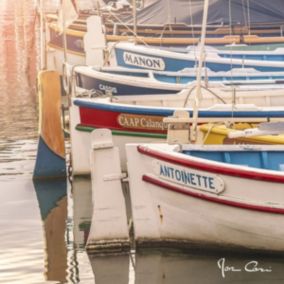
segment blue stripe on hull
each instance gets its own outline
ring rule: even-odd
[[[263,169],[267,169],[276,171],[280,171],[280,165],[283,164],[284,155],[283,151],[268,151],[260,150],[262,151],[253,150],[255,151],[247,150],[235,151],[223,150],[219,151],[207,150],[206,151],[202,150],[186,150],[182,152],[185,153],[184,154],[204,159],[212,160],[213,161],[231,164],[239,165],[243,165],[255,168]]]
[[[39,139],[38,148],[38,149],[35,167],[33,175],[34,178],[51,178],[66,177],[66,161],[51,150],[46,144],[40,135]]]
[[[158,107],[154,108],[154,107],[149,108],[143,107],[137,107],[129,105],[118,105],[110,103],[109,104],[105,104],[93,102],[78,100],[74,100],[74,105],[81,107],[92,109],[102,110],[114,112],[128,113],[133,114],[147,115],[168,116],[172,116],[175,110],[174,108],[162,108]],[[249,111],[241,110],[230,111],[224,110],[199,110],[198,114],[200,118],[221,117],[229,117],[229,118],[233,117],[246,118],[250,117],[259,118],[276,118],[274,117],[283,118],[284,116],[284,110],[259,111],[247,110]],[[192,116],[192,110],[186,109],[183,109],[189,111],[191,118]]]

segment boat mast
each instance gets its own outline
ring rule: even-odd
[[[66,5],[65,1],[67,0],[62,0],[61,5],[62,20],[63,34],[63,49],[64,59],[64,63],[68,62],[67,61],[67,43],[66,26],[66,16],[65,11]]]
[[[208,10],[209,0],[204,0],[204,7],[202,25],[200,44],[200,52],[199,56],[197,72],[196,81],[196,89],[193,107],[193,121],[190,134],[191,136],[191,142],[195,142],[197,138],[197,124],[198,116],[199,102],[201,98],[201,89],[202,73],[202,69],[205,58],[205,46],[206,28],[207,24]]]
[[[44,29],[45,31],[44,11],[44,9],[43,0],[38,0],[38,10],[40,18],[40,70],[42,70],[46,69],[46,49],[45,34]]]
[[[137,44],[137,17],[136,0],[132,0],[133,12],[133,25],[134,39],[134,43]]]

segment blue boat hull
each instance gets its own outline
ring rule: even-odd
[[[165,71],[177,71],[188,68],[193,68],[197,66],[197,60],[173,58],[160,55],[160,56],[145,54],[137,52],[129,51],[124,50],[126,49],[115,47],[115,53],[117,65],[130,68],[136,68],[156,70]],[[205,66],[211,70],[216,72],[221,71],[228,71],[234,68],[253,68],[259,71],[268,72],[277,72],[284,71],[284,66],[273,66],[273,64],[269,65],[269,66],[249,64],[234,64],[228,59],[227,63],[221,62],[211,62],[206,59]]]
[[[66,177],[66,164],[65,159],[59,156],[47,146],[45,142],[40,135],[38,145],[38,149],[36,161],[33,177],[36,178],[51,178]]]

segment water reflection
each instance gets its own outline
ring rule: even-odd
[[[21,179],[4,180],[0,176],[0,229],[0,252],[0,267],[1,271],[0,276],[0,283],[34,283],[36,284],[43,283],[44,279],[42,271],[44,267],[44,240],[42,230],[41,219],[36,197],[31,180],[21,178]]]
[[[94,276],[88,256],[85,250],[85,246],[90,228],[92,212],[91,186],[91,182],[89,178],[77,177],[73,179],[68,198],[68,208],[69,216],[68,214],[69,250],[70,255],[68,264],[70,274],[69,280],[72,275],[73,283],[94,283]]]
[[[198,284],[240,283],[276,284],[284,281],[284,257],[272,257],[256,255],[238,255],[210,254],[202,252],[185,252],[170,250],[149,250],[141,250],[135,254],[115,256],[90,256],[90,260],[94,271],[96,284],[104,284],[115,283],[119,284],[130,283],[141,284],[145,283],[149,284],[172,283],[187,284],[191,283]],[[224,273],[222,276],[222,269],[217,266],[223,260],[225,261]],[[272,272],[261,272],[261,268],[271,268]]]
[[[69,184],[65,182],[38,182],[32,183],[32,174],[34,166],[37,143],[37,132],[38,118],[36,88],[37,48],[38,28],[34,0],[26,0],[16,1],[0,0],[0,54],[0,163],[0,240],[0,265],[1,269],[0,278],[0,283],[85,283],[93,283],[93,273],[86,254],[81,247],[79,251],[73,241],[73,205],[72,195]],[[84,193],[82,197],[84,201]]]
[[[62,180],[34,181],[34,185],[37,197],[43,223],[45,242],[46,243],[45,250],[46,255],[45,260],[45,276],[47,281],[58,281],[58,283],[93,283],[93,274],[84,248],[90,224],[90,220],[92,211],[89,205],[91,205],[91,192],[89,179],[75,179],[71,188],[67,181],[64,179]]]
[[[93,256],[91,255],[89,256],[95,277],[95,284],[107,284],[111,283],[120,284],[125,284],[129,283],[129,267],[130,259],[128,255],[104,256]],[[151,282],[144,281],[143,283],[151,284]]]
[[[60,180],[42,181],[34,181],[34,185],[39,205],[42,220],[43,220],[46,247],[45,249],[46,253],[45,266],[46,270],[45,274],[48,281],[54,280],[62,282],[62,283],[66,281],[67,271],[67,249],[65,243],[66,222],[67,216],[67,183],[65,179]]]
[[[1,55],[0,62],[0,121],[1,125],[0,132],[0,140],[16,141],[24,137],[26,139],[36,137],[37,115],[35,89],[37,58],[36,45],[36,34],[37,26],[35,9],[33,0],[27,0],[25,1],[1,1],[0,17],[1,21],[0,28],[0,36],[1,40],[0,51]]]
[[[90,228],[92,212],[92,199],[91,186],[91,182],[89,178],[77,177],[73,180],[72,187],[73,213],[74,211],[73,218],[74,225],[73,228],[74,238],[74,242],[77,248],[84,249],[88,236]]]

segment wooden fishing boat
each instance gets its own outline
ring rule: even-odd
[[[61,108],[61,93],[60,78],[58,72],[47,70],[42,70],[38,75],[38,92],[40,104],[39,109],[39,134],[37,155],[33,175],[34,179],[66,178],[67,172],[66,168],[64,136],[62,131]]]
[[[123,24],[123,19],[119,20],[119,16],[121,16],[121,11],[115,15],[114,14],[115,10],[108,13],[107,9],[101,8],[102,12],[97,10],[87,11],[79,11],[78,17],[69,27],[74,30],[87,31],[86,24],[86,20],[91,16],[100,14],[105,27],[106,35],[127,35],[132,36],[135,29],[137,30],[137,35],[151,37],[159,37],[162,35],[168,37],[193,37],[200,38],[202,25],[200,24],[190,24],[173,22],[173,23],[152,24],[138,23],[136,27],[133,23],[125,22]],[[251,35],[266,36],[273,37],[283,37],[282,28],[282,22],[277,22],[273,23],[269,22],[251,23],[249,25],[237,23],[225,24],[224,22],[207,25],[207,37],[220,37],[230,35],[242,35],[240,36]],[[59,20],[57,14],[50,14],[52,13],[46,15],[46,19],[48,23],[55,23]],[[128,13],[131,18],[133,16],[131,8],[128,11],[124,10],[124,16]]]
[[[117,32],[117,27],[114,28],[115,32],[111,33],[106,32],[107,29],[102,21],[101,17],[96,15],[88,17],[84,24],[80,23],[75,25],[70,25],[65,31],[65,35],[61,33],[56,21],[49,21],[47,25],[47,44],[48,62],[52,68],[61,71],[62,68],[64,48],[68,56],[68,62],[71,64],[79,64],[100,65],[109,61],[105,53],[109,48],[110,43],[116,43],[122,41],[131,41],[136,43],[160,46],[179,46],[186,47],[190,45],[197,45],[200,40],[200,31],[196,37],[191,37],[188,35],[184,38],[179,36],[178,34],[170,37],[161,36],[161,31],[157,32],[157,36],[137,31],[137,35],[133,32],[130,34]],[[232,34],[222,35],[214,35],[210,37],[210,26],[208,29],[208,35],[205,40],[206,45],[218,45],[222,46],[230,44],[247,44],[251,45],[255,41],[258,45],[262,43],[266,45],[265,49],[270,49],[267,45],[274,44],[284,43],[284,38],[281,36],[276,37],[268,36],[263,37],[257,34],[250,33],[249,35]],[[145,26],[142,30],[149,31],[149,27]],[[280,56],[272,53],[272,57]],[[99,50],[94,54],[94,48]],[[130,32],[131,30],[129,27],[125,28]],[[266,61],[271,55],[265,57]],[[64,36],[66,36],[66,45],[65,43]],[[225,29],[221,27],[220,30]]]
[[[167,130],[167,126],[163,121],[164,117],[172,116],[175,110],[185,110],[190,113],[191,118],[193,115],[193,108],[175,107],[175,99],[166,99],[163,95],[158,105],[154,106],[149,101],[147,105],[143,105],[120,103],[115,102],[112,98],[73,98],[70,109],[70,127],[73,175],[85,174],[89,174],[90,170],[89,157],[89,150],[91,146],[90,135],[91,131],[98,128],[109,128],[114,136],[114,143],[119,146],[122,153],[121,157],[123,168],[125,168],[125,164],[124,145],[129,142],[160,142],[166,140]],[[257,107],[253,105],[222,105],[218,104],[209,108],[201,108],[198,113],[198,123],[221,122],[229,121],[232,122],[251,122],[280,121],[284,118],[284,107]]]
[[[169,25],[164,27],[146,26],[139,26],[137,33],[137,41],[140,43],[145,43],[153,45],[174,46],[181,46],[195,45],[199,43],[200,31],[194,31],[194,37],[192,37],[192,28],[188,27],[185,31],[178,29],[182,25]],[[278,36],[272,35],[273,31],[264,29],[260,32],[265,36],[260,36],[253,30],[251,35],[247,34],[243,35],[243,29],[234,29],[234,33],[230,36],[229,32],[229,28],[218,27],[211,31],[207,31],[206,44],[216,46],[220,45],[233,44],[278,44],[284,42],[284,38],[280,34],[280,29],[277,29]],[[106,40],[114,42],[132,40],[134,35],[133,29],[133,25],[116,24],[110,27],[106,24]],[[68,29],[68,34],[77,33],[82,39],[87,31],[86,23],[82,24],[71,24]],[[53,22],[48,25],[50,30],[57,31],[57,24]],[[161,39],[161,33],[163,33],[163,37]]]
[[[246,49],[255,49],[251,47],[255,40],[257,45],[265,44],[265,50],[274,49],[278,47],[280,43],[284,43],[284,38],[280,37],[272,38],[274,37],[268,37],[264,38],[256,35],[244,36],[243,42],[240,35],[226,35],[222,37],[209,38],[207,37],[205,41],[207,45],[217,45],[221,46],[233,44],[235,47],[240,43],[240,48],[244,49],[244,45],[248,44]],[[85,56],[84,37],[87,32],[85,25],[79,25],[75,29],[72,25],[66,30],[67,42],[67,49],[69,54],[78,55],[81,60],[79,64],[85,62],[83,58]],[[196,45],[200,42],[198,37],[194,38],[186,37],[187,38],[175,37],[154,37],[149,35],[145,36],[138,35],[135,39],[137,43],[161,46],[179,46],[186,47],[192,45]],[[60,34],[56,23],[50,23],[48,26],[49,39],[48,40],[48,46],[51,48],[62,51],[64,47],[62,34]],[[133,34],[127,35],[122,33],[121,35],[113,34],[106,34],[105,36],[106,42],[133,41],[134,39]],[[94,38],[94,44],[96,44],[96,40]],[[263,49],[260,45],[258,48]]]
[[[176,106],[192,105],[194,99],[196,75],[196,69],[179,72],[162,72],[128,68],[110,67],[105,67],[97,68],[89,66],[76,66],[72,69],[76,86],[80,88],[82,92],[88,90],[94,95],[110,95],[115,96],[117,100],[125,102],[131,102],[133,96],[138,103],[143,104],[149,104],[150,100],[154,106],[161,98],[161,94],[175,101]],[[273,106],[284,105],[284,72],[268,73],[242,69],[225,72],[213,72],[209,70],[204,70],[202,80],[204,81],[202,93],[201,107],[208,107],[215,103],[222,102],[230,103],[234,101],[237,103],[254,103],[259,106]]]
[[[250,123],[238,123],[230,126],[214,124],[204,124],[199,126],[199,130],[203,133],[203,143],[206,144],[261,144],[280,145],[284,145],[284,135],[278,133],[274,134],[263,132],[259,129],[259,125],[255,125]]]
[[[112,67],[104,66],[105,67],[81,65],[82,66],[69,66],[70,72],[73,71],[79,86],[86,89],[92,89],[92,84],[96,84],[95,79],[99,79],[111,81],[108,77],[117,75],[124,76],[128,76],[126,80],[131,81],[132,77],[146,78],[156,80],[157,82],[161,82],[186,85],[196,80],[197,68],[186,68],[180,71],[159,71],[144,69],[127,68],[116,66]],[[264,84],[281,84],[284,80],[284,72],[262,72],[251,68],[233,69],[226,72],[222,71],[218,72],[214,72],[207,68],[202,68],[201,80],[208,82],[221,82],[228,85],[231,84],[257,84],[255,83]],[[122,76],[120,80],[124,81]]]
[[[195,53],[181,53],[147,46],[137,45],[127,42],[119,42],[114,47],[114,55],[111,60],[112,64],[110,65],[116,65],[131,68],[141,68],[164,71],[178,71],[187,68],[191,68],[195,67],[198,60]],[[227,71],[233,68],[253,68],[260,71],[284,71],[284,65],[282,62],[265,60],[261,60],[236,58],[223,57],[216,53],[207,53],[205,59],[206,67],[213,71]]]
[[[162,70],[175,71],[195,66],[197,60],[194,52],[185,54],[152,48],[134,45],[130,43],[116,43],[114,47],[108,42],[119,41],[128,41],[131,39],[127,36],[123,36],[119,37],[115,35],[106,35],[102,32],[103,28],[100,17],[93,16],[87,19],[87,28],[88,32],[84,34],[80,31],[73,32],[69,29],[66,30],[67,44],[67,51],[81,56],[85,54],[86,57],[85,62],[89,65],[100,65],[108,63],[112,65],[117,65],[129,67],[144,68],[155,70]],[[224,56],[228,57],[230,53],[235,53],[234,49],[227,53],[222,51],[223,56],[213,53],[208,54],[206,58],[206,66],[214,71],[227,70],[234,68],[241,68],[245,67],[252,68],[263,71],[283,71],[283,64],[277,61],[271,62],[270,59],[279,60],[283,54],[283,49],[278,49],[271,51],[261,52],[253,51],[243,54],[240,52],[236,52],[236,58],[225,58]],[[53,25],[50,34],[49,46],[62,51],[64,42],[63,35],[58,33],[56,25]],[[131,38],[137,43],[150,44],[154,45],[156,44],[163,45],[162,42],[156,42],[156,38],[143,38],[139,37]],[[114,54],[107,55],[103,52],[106,49],[114,49]],[[263,60],[248,59],[244,57],[263,59]],[[186,46],[192,44],[192,42],[187,42]],[[180,38],[176,38],[175,41],[180,41]],[[205,43],[210,45],[210,42],[205,41]],[[158,41],[165,41],[159,38]]]
[[[283,166],[284,150],[283,146],[237,145],[180,145],[158,144],[127,144],[126,149],[131,201],[136,244],[140,246],[158,245],[165,246],[211,247],[215,248],[261,250],[269,252],[284,252],[284,217],[284,179]]]
[[[127,40],[124,36],[131,37],[135,34],[140,37],[139,42],[145,41],[149,44],[148,39],[152,40],[152,44],[174,44],[185,45],[198,43],[201,33],[202,26],[201,24],[203,8],[203,1],[195,1],[194,5],[188,2],[188,7],[181,1],[176,0],[166,4],[163,0],[156,1],[143,1],[142,7],[132,7],[129,5],[123,9],[117,9],[110,5],[100,7],[86,13],[81,11],[77,20],[70,26],[73,30],[86,31],[86,19],[93,15],[100,15],[103,23],[106,36],[118,36],[113,38],[114,41]],[[278,42],[283,42],[283,34],[282,30],[283,20],[283,14],[279,8],[283,5],[280,0],[274,0],[269,3],[260,2],[236,4],[230,5],[226,2],[220,0],[209,4],[208,9],[210,14],[207,23],[207,35],[208,43],[214,44],[243,43],[247,41],[254,41],[255,37],[265,43]],[[57,21],[56,15],[48,15],[47,20],[50,24]]]

